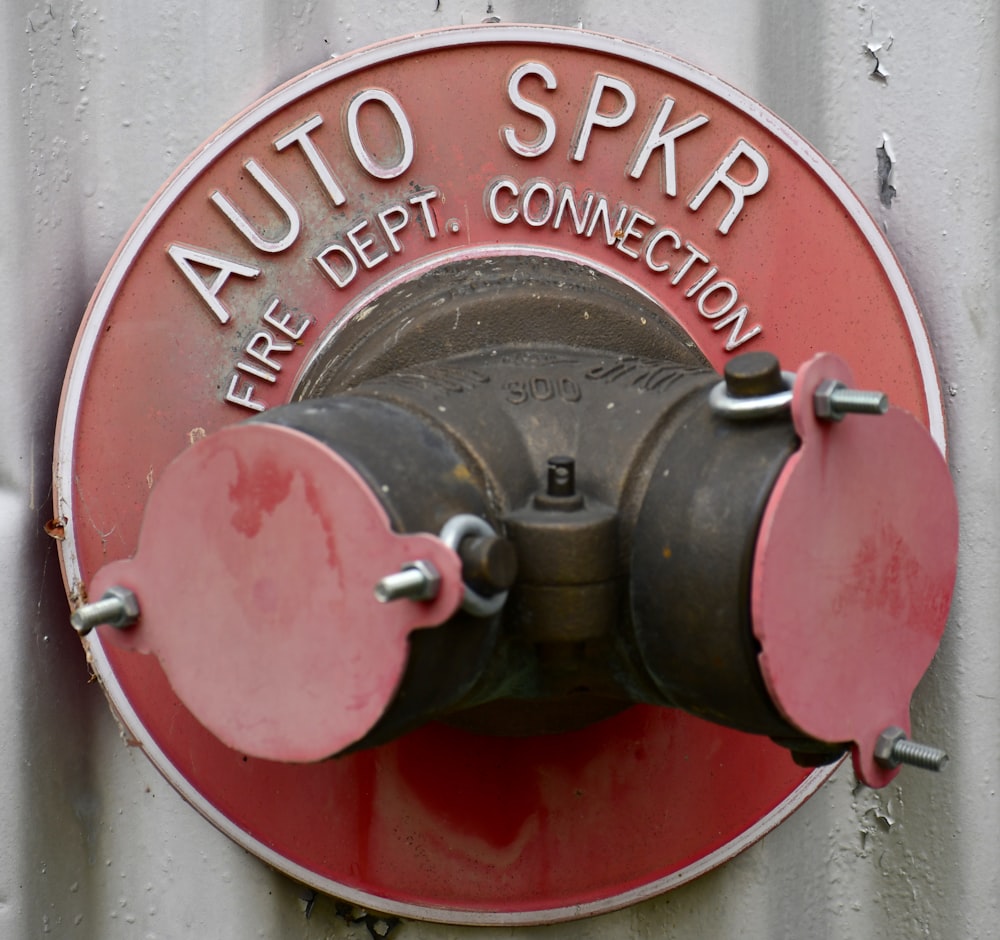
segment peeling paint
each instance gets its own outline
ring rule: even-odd
[[[897,190],[891,181],[894,175],[894,167],[896,162],[889,136],[883,133],[881,145],[876,149],[877,167],[877,174],[879,189],[879,200],[884,207],[891,208],[892,201],[897,195]]]
[[[890,74],[882,62],[882,54],[890,49],[893,43],[893,38],[891,34],[886,43],[879,43],[869,42],[864,45],[864,52],[874,61],[874,65],[869,77],[884,84],[887,83]]]

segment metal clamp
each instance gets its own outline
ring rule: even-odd
[[[796,374],[792,372],[781,371],[781,377],[787,387],[782,391],[764,395],[749,397],[739,397],[731,395],[724,380],[714,386],[709,395],[709,405],[714,412],[730,420],[752,420],[784,414],[790,411]]]
[[[439,533],[439,539],[457,553],[462,541],[469,536],[478,536],[492,538],[497,538],[497,534],[491,526],[479,517],[468,514],[459,514],[449,519]],[[462,609],[473,616],[482,617],[491,616],[499,611],[506,601],[509,592],[505,590],[490,597],[482,596],[465,583],[462,604]]]

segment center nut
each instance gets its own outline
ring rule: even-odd
[[[937,446],[915,420],[896,409],[877,419],[843,414],[860,410],[842,362],[821,356],[792,376],[767,353],[732,358],[724,382],[672,336],[677,358],[551,343],[499,344],[429,361],[415,361],[436,334],[433,321],[390,354],[400,368],[378,374],[378,354],[354,355],[363,375],[353,386],[274,409],[195,443],[171,465],[151,494],[136,557],[101,569],[94,592],[132,591],[141,613],[105,635],[121,646],[157,653],[178,695],[220,740],[250,755],[280,760],[314,760],[383,743],[434,719],[493,735],[551,734],[578,728],[638,703],[675,707],[740,730],[771,736],[806,764],[832,761],[853,744],[859,775],[879,786],[896,771],[873,757],[877,736],[888,726],[908,727],[908,700],[943,630],[954,571],[954,502],[927,495],[951,491]],[[906,544],[909,612],[902,618],[876,596],[898,575],[893,537]],[[816,552],[797,552],[831,514],[837,522]],[[883,499],[881,480],[894,474],[905,481],[891,500]],[[795,676],[823,691],[802,698]],[[861,643],[874,669],[856,662]],[[884,395],[867,411],[885,412]]]

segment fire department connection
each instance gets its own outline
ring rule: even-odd
[[[905,762],[938,769],[946,755],[909,740],[909,700],[943,633],[955,572],[958,515],[942,451],[940,401],[924,329],[893,257],[855,198],[794,132],[722,82],[651,50],[576,31],[501,26],[414,36],[333,61],[284,86],[215,135],[156,196],[108,269],[81,330],[63,394],[56,473],[56,515],[67,527],[62,557],[73,617],[117,710],[160,768],[216,822],[265,858],[325,890],[391,909],[534,911],[542,920],[660,886],[696,858],[720,861],[816,789],[830,764],[849,751],[860,780],[882,787]],[[449,828],[464,839],[497,810],[486,775],[471,782],[480,794],[461,810],[429,804],[405,754],[416,746],[439,759],[458,740],[472,768],[499,746],[519,779],[562,781],[524,792],[523,843],[515,858],[488,836],[458,864],[430,833]],[[758,793],[711,824],[708,807],[680,820],[661,808],[677,794],[649,786],[621,800],[609,777],[641,752],[661,782],[696,791],[723,765],[723,785],[742,790],[740,766],[764,767]],[[579,799],[582,816],[615,802],[627,851],[593,883],[567,865],[543,898],[531,893],[542,855],[574,851],[593,837],[563,809]],[[326,842],[227,794],[256,785],[301,793],[332,792]],[[348,793],[374,772],[381,860],[358,873],[347,832],[367,813]],[[672,848],[638,847],[651,819]],[[491,898],[488,873],[500,867],[514,886]],[[447,87],[468,87],[467,101],[450,102]]]

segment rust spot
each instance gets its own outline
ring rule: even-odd
[[[61,541],[65,539],[65,523],[69,520],[65,517],[51,519],[44,524],[44,531],[52,538]]]
[[[85,584],[80,580],[76,580],[72,586],[68,594],[68,598],[73,609],[88,602],[88,595]]]

